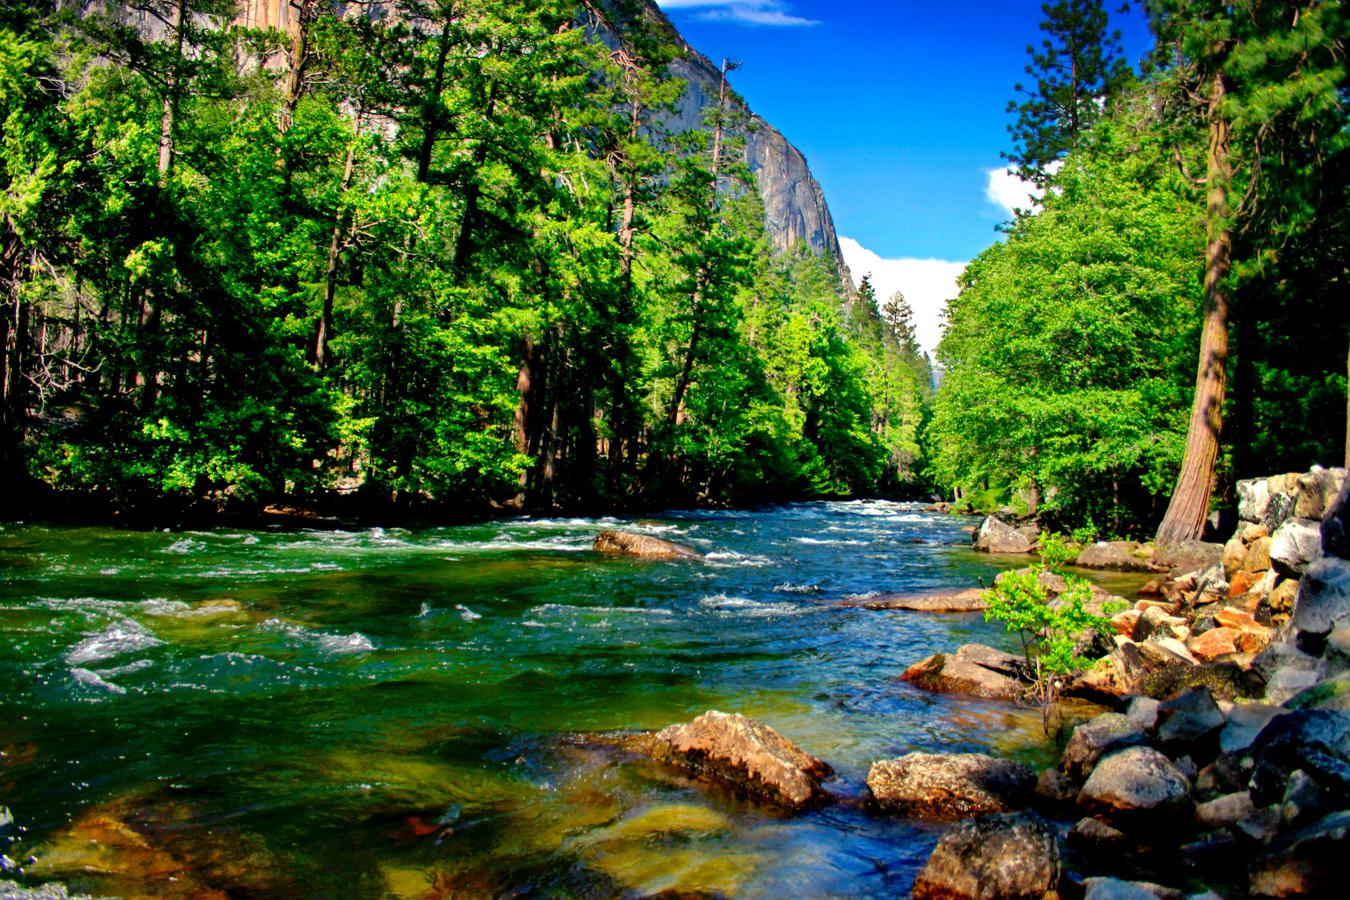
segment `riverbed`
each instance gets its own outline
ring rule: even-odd
[[[742,897],[904,895],[940,833],[930,826],[873,814],[860,802],[868,763],[914,750],[987,751],[1040,765],[1053,758],[1035,711],[923,693],[895,679],[911,662],[972,640],[1012,648],[1014,642],[977,614],[934,615],[840,607],[849,595],[989,584],[999,569],[1023,561],[975,555],[963,520],[902,503],[860,501],[798,504],[753,511],[672,513],[649,519],[524,519],[448,528],[164,532],[16,525],[0,528],[0,801],[25,831],[5,852],[34,884],[53,878],[90,893],[124,897],[645,896],[664,891]],[[684,722],[711,708],[760,718],[835,769],[841,804],[791,817],[608,750],[594,735]],[[607,559],[589,550],[596,531],[617,526],[689,543],[706,555],[699,563]]]

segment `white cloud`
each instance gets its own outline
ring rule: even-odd
[[[818,25],[818,21],[791,14],[789,4],[782,0],[657,0],[659,6],[664,10],[683,9],[698,10],[697,18],[708,21],[723,21],[753,26],[796,27]]]
[[[1029,211],[1037,209],[1039,199],[1043,194],[1043,190],[1034,184],[1023,180],[1014,172],[1008,169],[987,169],[985,173],[987,180],[985,193],[988,200],[994,204],[1003,208],[1011,218],[1018,210]]]
[[[956,281],[968,263],[931,259],[905,258],[885,259],[853,239],[841,236],[839,240],[845,262],[857,282],[870,273],[878,302],[883,304],[897,291],[903,294],[913,310],[916,333],[920,345],[931,354],[941,336],[941,315],[948,301],[958,294]]]

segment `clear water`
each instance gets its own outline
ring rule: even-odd
[[[849,593],[971,585],[1011,563],[970,553],[964,519],[923,512],[915,505],[869,502],[803,504],[749,512],[679,512],[651,520],[536,519],[427,530],[142,532],[15,525],[0,528],[0,800],[17,818],[0,846],[33,883],[55,878],[92,893],[122,896],[245,897],[641,896],[663,892],[739,896],[891,896],[907,892],[938,834],[920,823],[873,815],[855,801],[789,817],[617,753],[585,735],[622,729],[656,729],[714,708],[760,718],[839,771],[838,792],[857,801],[869,762],[916,749],[985,750],[1042,763],[1049,755],[1036,712],[925,694],[894,680],[909,663],[972,640],[1010,646],[1007,637],[975,615],[935,616],[837,607]],[[653,563],[599,557],[588,550],[596,530],[617,525],[687,542],[708,553],[703,563]]]

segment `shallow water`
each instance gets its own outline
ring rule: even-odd
[[[1049,757],[1036,713],[923,693],[893,680],[910,662],[972,640],[1011,646],[1007,637],[975,615],[935,616],[835,607],[847,594],[988,583],[1006,561],[970,553],[963,520],[895,502],[806,503],[751,512],[689,512],[642,520],[534,519],[426,530],[138,532],[17,525],[0,528],[0,799],[25,830],[7,853],[33,882],[56,878],[97,895],[218,897],[640,896],[668,890],[745,897],[898,895],[906,892],[938,834],[922,824],[871,815],[854,803],[789,818],[617,753],[578,734],[664,727],[712,708],[755,715],[836,768],[839,793],[857,798],[870,761],[917,749],[988,750],[1041,763]],[[654,563],[602,558],[588,550],[596,530],[617,525],[687,542],[708,553],[705,563]]]

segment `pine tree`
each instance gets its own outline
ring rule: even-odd
[[[1119,31],[1108,31],[1108,17],[1101,0],[1056,0],[1041,4],[1044,18],[1039,27],[1045,34],[1039,49],[1027,46],[1031,61],[1024,70],[1035,80],[1031,88],[1017,83],[1015,90],[1026,97],[1022,102],[1010,101],[1006,111],[1018,113],[1016,122],[1007,127],[1014,140],[1014,151],[1003,156],[1016,166],[1019,176],[1043,186],[1052,175],[1051,165],[1079,146],[1082,137],[1101,118],[1106,105],[1130,78],[1129,66],[1120,58]]]

